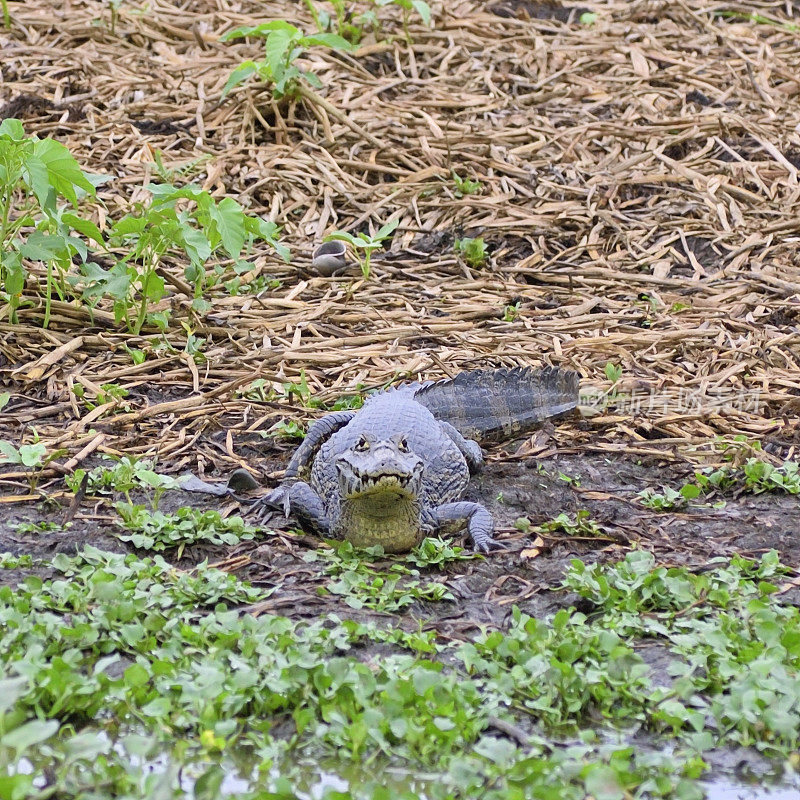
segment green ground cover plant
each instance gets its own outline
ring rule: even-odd
[[[170,514],[152,510],[145,506],[128,503],[117,503],[115,507],[121,518],[125,533],[117,534],[121,540],[129,542],[137,549],[158,552],[173,550],[176,558],[180,558],[186,546],[200,542],[231,545],[255,537],[255,529],[247,525],[240,516],[222,518],[219,512],[213,509],[181,508]]]
[[[332,616],[309,623],[239,612],[234,606],[257,602],[268,594],[206,565],[184,573],[162,560],[112,554],[88,547],[75,556],[57,555],[52,562],[60,576],[50,581],[22,573],[19,588],[0,587],[0,787],[5,797],[218,797],[225,779],[235,780],[231,796],[254,799],[304,797],[324,775],[339,775],[347,790],[329,788],[319,795],[329,800],[376,797],[431,798],[547,798],[622,800],[630,796],[700,800],[704,752],[727,740],[754,747],[779,763],[797,749],[800,732],[800,616],[796,607],[781,602],[777,583],[788,574],[773,552],[758,560],[717,560],[704,574],[658,566],[650,553],[635,551],[615,565],[571,563],[563,587],[580,594],[593,610],[581,612],[569,607],[538,621],[516,609],[507,628],[487,629],[461,645],[435,641],[435,632],[420,633]],[[416,577],[414,570],[437,569],[467,557],[458,547],[430,539],[421,548],[388,566],[381,553],[355,553],[347,546],[320,549],[315,558],[333,578],[354,570],[370,576]],[[666,685],[655,677],[637,649],[646,640],[662,641],[674,658]],[[4,554],[0,564],[5,571],[31,569],[34,559]],[[375,645],[399,647],[376,661],[359,655]],[[670,745],[634,746],[631,739],[644,733]],[[381,788],[372,775],[382,763],[390,786]],[[351,587],[352,596],[375,597],[369,585]]]
[[[485,242],[482,237],[472,238],[466,237],[455,240],[454,247],[456,253],[463,258],[467,265],[476,268],[484,266],[487,258],[487,251]]]
[[[649,487],[638,494],[639,500],[644,506],[657,511],[668,511],[682,509],[690,502],[704,495],[717,494],[723,495],[734,490],[757,494],[768,492],[777,492],[795,495],[800,494],[800,466],[797,462],[788,460],[777,467],[757,457],[750,457],[739,467],[727,464],[716,468],[709,468],[695,473],[693,481],[686,482],[678,489],[666,486],[661,487],[661,492]]]

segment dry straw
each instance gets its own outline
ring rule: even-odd
[[[368,38],[353,55],[312,49],[306,62],[325,84],[321,92],[338,114],[300,104],[278,108],[264,89],[248,83],[219,99],[232,67],[262,51],[261,42],[219,42],[231,27],[292,14],[291,21],[310,30],[303,4],[270,2],[122,3],[112,34],[107,2],[12,3],[13,30],[0,32],[2,115],[22,117],[28,131],[64,141],[86,169],[115,176],[101,191],[109,218],[118,218],[152,177],[156,148],[170,167],[209,154],[198,180],[218,197],[229,195],[282,225],[295,257],[287,267],[265,249],[254,254],[251,280],[263,273],[280,278],[282,287],[252,296],[213,295],[211,313],[197,320],[179,288],[164,304],[173,314],[172,349],[158,349],[159,336],[130,337],[116,326],[109,308],[54,302],[50,329],[42,330],[42,305],[25,306],[17,323],[0,322],[0,374],[14,396],[2,418],[2,437],[19,442],[32,425],[49,446],[66,448],[70,466],[99,452],[158,455],[164,469],[225,470],[270,452],[256,435],[282,416],[305,418],[311,413],[295,404],[250,402],[236,393],[256,378],[296,381],[303,369],[313,391],[324,398],[405,376],[433,377],[490,364],[554,363],[579,370],[586,385],[607,392],[606,363],[623,368],[615,393],[586,420],[558,424],[555,442],[564,449],[697,458],[714,437],[741,434],[773,444],[784,457],[797,442],[800,401],[800,184],[800,39],[783,2],[595,2],[580,8],[521,1],[435,3],[433,29],[412,23],[413,49],[404,40],[399,16],[383,8],[384,38]],[[333,229],[375,229],[392,217],[401,221],[390,251],[373,259],[374,278],[314,276],[308,269],[311,251]],[[113,414],[85,409],[70,389],[80,383],[89,398],[107,381],[130,390]],[[453,253],[453,237],[481,235],[489,245],[490,259],[483,268],[469,268]],[[200,364],[186,354],[182,322],[205,342]],[[481,181],[482,191],[461,197],[452,175]],[[734,399],[718,408],[696,407],[695,399],[715,394]],[[146,362],[134,366],[123,345],[147,351]],[[625,405],[626,395],[658,397],[636,409]],[[171,272],[179,287],[183,264]]]

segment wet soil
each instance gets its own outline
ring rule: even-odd
[[[490,452],[486,469],[472,480],[465,497],[485,504],[493,514],[504,550],[473,560],[452,563],[428,575],[446,583],[456,602],[417,603],[395,616],[401,624],[417,629],[419,620],[446,638],[462,638],[478,625],[502,625],[515,605],[537,617],[580,601],[576,596],[557,590],[570,560],[617,560],[633,547],[651,550],[659,563],[702,569],[711,558],[741,553],[754,557],[775,548],[786,564],[800,568],[800,537],[797,530],[798,499],[790,495],[768,494],[726,497],[724,507],[696,505],[678,512],[658,513],[639,504],[637,494],[646,487],[681,486],[692,474],[686,465],[596,454],[560,455],[542,459],[508,457],[504,451]],[[187,548],[176,566],[190,568],[204,559],[274,592],[257,610],[301,619],[335,612],[361,618],[386,615],[354,610],[324,590],[329,581],[320,563],[308,563],[303,556],[320,544],[315,538],[297,532],[294,522],[277,514],[267,521],[263,535],[230,548],[200,544]],[[0,550],[47,560],[57,553],[71,554],[87,544],[118,553],[132,549],[120,541],[111,498],[87,498],[76,508],[70,509],[68,497],[59,501],[0,504]],[[226,515],[245,511],[236,501],[171,490],[162,496],[159,506],[165,513],[186,505],[218,508]],[[599,525],[600,535],[572,535],[561,532],[538,532],[535,527],[565,513],[572,518],[582,509]],[[55,530],[21,532],[19,524],[51,522]],[[280,466],[273,458],[261,462],[262,473],[271,474]],[[19,571],[0,572],[0,581],[18,581]],[[529,533],[518,529],[523,518],[532,524]],[[34,572],[48,578],[49,568],[39,565]],[[133,502],[148,503],[146,495],[132,495]],[[58,490],[55,485],[42,490],[43,497]],[[389,556],[382,565],[388,568],[392,562]],[[65,528],[63,520],[73,513]]]

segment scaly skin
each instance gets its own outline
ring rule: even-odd
[[[492,537],[493,523],[489,512],[480,504],[460,501],[469,479],[482,465],[482,452],[478,443],[466,438],[464,433],[520,432],[534,423],[573,408],[577,402],[577,375],[548,368],[538,373],[527,370],[504,370],[464,373],[455,379],[432,384],[410,385],[371,396],[358,412],[336,412],[315,422],[285,472],[290,480],[297,478],[309,464],[311,468],[309,481],[287,481],[263,499],[261,505],[293,513],[320,535],[347,540],[360,547],[382,545],[387,552],[406,552],[435,531],[466,524],[476,549],[485,552],[500,546]],[[438,420],[428,407],[441,416]]]

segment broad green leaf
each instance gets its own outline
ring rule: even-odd
[[[317,89],[322,88],[323,84],[319,78],[315,73],[305,70],[300,72],[300,74],[312,87]]]
[[[9,392],[5,392],[0,395],[0,412],[7,405],[10,400],[10,396],[11,396]],[[2,701],[2,682],[0,682],[0,704]]]
[[[13,708],[17,701],[24,696],[28,688],[28,679],[23,677],[7,678],[0,680],[0,713],[3,714]],[[9,442],[0,441],[0,451],[4,451],[4,446],[13,448]]]
[[[286,246],[276,240],[270,240],[270,242],[274,248],[277,254],[285,263],[289,263],[291,259],[290,249]]]
[[[194,228],[188,224],[182,224],[180,230],[181,236],[186,251],[195,266],[200,267],[209,259],[212,253],[212,248],[204,232]]]
[[[147,222],[144,217],[131,215],[129,214],[124,217],[114,224],[111,231],[111,236],[126,236],[134,234],[139,234],[147,227]]]
[[[598,764],[591,767],[585,777],[585,788],[588,794],[592,795],[597,800],[623,800],[625,793],[620,785],[616,772],[612,767],[602,764]]]
[[[12,118],[8,118],[0,122],[0,136],[5,136],[15,141],[21,141],[25,139],[24,127],[20,120]]]
[[[84,300],[104,295],[120,300],[126,299],[132,278],[130,270],[124,262],[119,262],[110,270],[106,270],[93,262],[88,262],[81,265],[81,270],[86,279],[87,286],[83,293]]]
[[[326,237],[325,237],[324,241],[340,240],[348,243],[352,245],[356,245],[356,239],[353,235],[348,232],[344,231],[338,231]]]
[[[39,157],[32,154],[25,159],[23,174],[23,180],[33,192],[42,208],[55,213],[55,194],[50,182],[47,166]]]
[[[265,54],[267,63],[273,75],[277,75],[283,66],[287,64],[291,57],[291,50],[294,39],[294,34],[286,30],[275,30],[268,35],[265,45]]]
[[[36,719],[22,725],[3,735],[0,739],[0,745],[12,748],[18,752],[22,752],[33,745],[38,744],[50,738],[59,729],[59,722],[55,720],[40,720]]]
[[[0,461],[5,461],[13,464],[17,464],[21,463],[19,452],[17,449],[12,443],[5,440],[0,440]]]
[[[425,25],[430,26],[431,22],[431,9],[427,2],[423,0],[411,0],[411,4],[420,16],[422,19]]]
[[[51,139],[45,139],[34,143],[34,156],[45,165],[50,184],[56,192],[70,201],[73,205],[77,204],[76,188],[82,189],[91,196],[95,196],[95,189],[91,182],[87,179],[76,160],[65,146]]]
[[[134,663],[124,671],[124,682],[126,686],[135,688],[146,685],[150,678],[150,674],[147,669],[138,663]]]
[[[380,228],[373,238],[379,240],[386,238],[390,234],[398,227],[399,223],[399,219],[391,221]]]
[[[19,448],[19,454],[21,463],[25,466],[30,467],[40,466],[46,453],[46,448],[43,443],[38,442],[31,445],[24,445]]]
[[[14,296],[19,296],[22,292],[24,288],[26,275],[26,271],[22,264],[19,252],[13,251],[9,251],[5,253],[0,253],[0,261],[5,272],[5,279],[3,287],[8,294]]]
[[[209,208],[209,214],[215,223],[224,248],[229,255],[234,258],[238,257],[242,250],[246,239],[246,234],[243,211],[239,203],[231,198],[227,197],[221,200],[218,205]]]
[[[298,44],[305,46],[315,46],[313,45],[325,46],[346,51],[351,51],[356,48],[352,43],[338,34],[328,33],[320,33],[302,37],[298,40]]]
[[[66,248],[66,243],[64,237],[57,235],[51,235],[38,231],[34,231],[20,247],[19,251],[22,256],[31,260],[40,261],[49,261],[63,254]]]
[[[243,82],[258,70],[257,64],[253,60],[248,60],[241,64],[232,71],[222,91],[221,97],[223,98],[236,86]]]
[[[687,483],[680,489],[680,493],[684,498],[689,499],[695,499],[700,496],[701,492],[700,487],[695,484],[691,483]]]
[[[162,277],[153,272],[147,277],[144,293],[149,301],[157,302],[165,295],[165,283]]]
[[[88,238],[96,242],[97,244],[104,245],[104,239],[101,231],[91,220],[85,219],[74,214],[68,212],[63,214],[61,218],[63,222]]]

